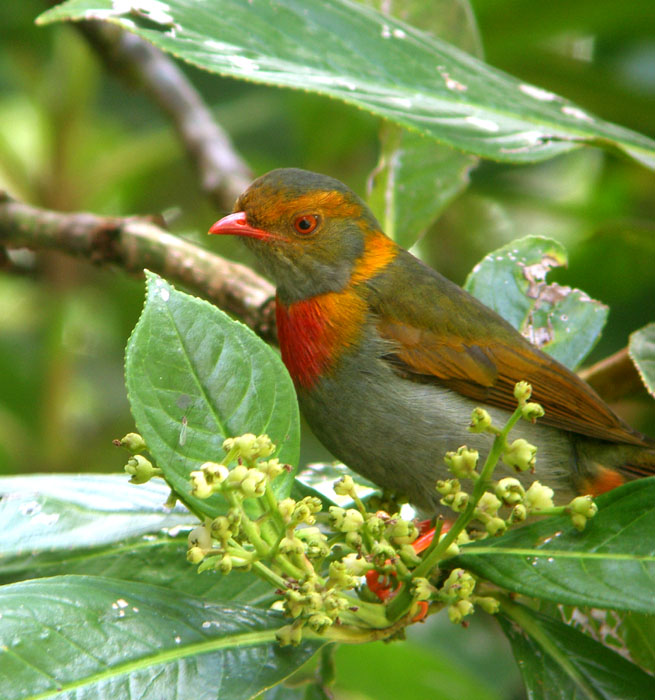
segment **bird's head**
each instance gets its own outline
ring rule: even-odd
[[[208,233],[239,235],[256,254],[277,286],[279,295],[285,303],[290,303],[323,293],[342,290],[349,282],[358,261],[365,253],[368,237],[381,236],[378,222],[361,199],[344,184],[333,178],[308,171],[290,168],[273,170],[254,181],[238,199],[233,213],[217,221]]]

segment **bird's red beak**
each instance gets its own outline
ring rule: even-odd
[[[245,212],[237,212],[226,216],[214,223],[209,230],[208,234],[236,235],[266,240],[275,239],[279,237],[267,231],[250,226],[247,222],[247,218]]]

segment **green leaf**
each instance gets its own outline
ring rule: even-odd
[[[567,255],[563,246],[552,239],[528,236],[514,241],[487,255],[470,273],[464,286],[471,293],[502,316],[538,347],[571,369],[578,366],[597,342],[608,315],[608,308],[599,302],[591,299],[582,291],[554,283],[548,285],[544,279],[551,268],[567,265]]]
[[[551,517],[530,525],[512,530],[501,537],[489,539],[463,546],[460,555],[451,560],[452,566],[460,566],[512,591],[565,604],[625,610],[651,614],[655,612],[655,536],[655,477],[631,482],[596,498],[599,511],[588,523],[584,531],[579,532],[571,525],[569,516]]]
[[[322,642],[307,642],[296,648],[280,648],[274,638],[275,630],[285,622],[280,615],[244,605],[211,603],[159,587],[100,578],[68,576],[13,584],[0,588],[0,640],[0,665],[3,671],[2,700],[23,700],[28,697],[87,700],[126,698],[141,698],[246,700],[285,678],[322,646]]]
[[[373,186],[369,198],[369,202],[384,231],[404,248],[409,248],[416,243],[442,211],[468,184],[470,170],[477,164],[477,158],[431,142],[423,136],[391,125],[384,125],[381,134],[381,152],[380,159],[373,173]]]
[[[405,23],[348,0],[253,2],[246,0],[208,0],[190,5],[187,0],[170,0],[165,5],[133,9],[129,3],[117,5],[113,0],[70,0],[40,15],[40,24],[59,20],[106,19],[139,35],[168,52],[203,69],[251,81],[306,90],[341,99],[450,146],[488,158],[517,162],[537,162],[588,143],[623,152],[650,168],[655,168],[655,142],[645,137],[587,114],[583,110],[547,91],[522,82]]]
[[[106,545],[136,536],[186,524],[195,524],[197,519],[180,506],[172,510],[163,507],[170,491],[165,484],[154,482],[139,486],[129,484],[126,475],[31,475],[0,478],[0,570],[10,556]]]
[[[655,323],[651,323],[631,334],[629,342],[628,349],[630,356],[637,368],[640,376],[644,384],[651,395],[655,396]]]
[[[186,558],[187,546],[187,531],[179,535],[167,534],[149,535],[109,546],[29,554],[0,560],[0,585],[23,580],[70,574],[75,575],[100,576],[130,582],[148,583],[202,598],[209,601],[222,602],[235,601],[259,607],[269,607],[275,598],[272,587],[249,572],[233,571],[227,576],[211,570],[198,575],[196,567],[189,564]]]
[[[407,640],[401,644],[378,642],[354,646],[340,646],[335,655],[337,677],[336,690],[346,691],[343,696],[381,700],[396,700],[400,698],[409,698],[437,700],[460,700],[464,698],[474,698],[478,700],[496,700],[499,696],[495,691],[479,680],[462,664],[454,663],[453,660]]]
[[[624,641],[632,659],[637,663],[652,673],[655,673],[655,615],[641,615],[627,612],[620,620],[618,632]]]
[[[369,197],[369,203],[386,233],[404,247],[411,248],[444,209],[468,184],[470,171],[477,163],[477,158],[438,144],[425,137],[390,123],[385,123],[380,131],[381,149],[379,161],[371,176],[372,188]],[[363,4],[382,11],[432,35],[449,42],[480,58],[482,54],[480,40],[470,3],[466,0],[435,0],[427,5],[423,0],[412,0],[394,3],[378,0],[358,0]]]
[[[126,380],[132,412],[139,431],[143,436],[151,453],[173,487],[199,512],[213,517],[222,511],[223,503],[219,496],[201,500],[191,496],[188,475],[206,461],[219,461],[224,454],[222,444],[225,438],[246,433],[267,433],[278,447],[276,455],[282,461],[296,465],[299,451],[299,422],[297,402],[291,380],[278,355],[249,329],[207,302],[177,291],[157,275],[147,272],[147,298],[142,314],[128,343],[126,354]],[[281,498],[289,494],[293,480],[293,474],[277,478],[273,485]]]
[[[652,672],[655,671],[655,616],[619,611],[575,606],[561,606],[541,601],[540,612],[553,615],[557,618],[562,617],[563,621],[573,626],[597,641],[613,649],[629,660]]]
[[[511,644],[531,700],[575,700],[579,699],[632,700],[642,700],[652,696],[655,679],[623,657],[568,625],[543,615],[524,606],[506,602],[498,619]]]

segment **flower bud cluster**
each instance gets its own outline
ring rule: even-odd
[[[476,584],[475,578],[468,572],[460,568],[452,569],[449,576],[437,592],[435,597],[448,605],[448,613],[450,621],[456,624],[462,623],[465,617],[473,613],[475,609],[475,605],[479,605],[484,611],[493,614],[499,611],[499,603],[494,597],[474,595]]]

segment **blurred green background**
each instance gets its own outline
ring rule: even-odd
[[[253,263],[236,240],[205,240],[204,233],[219,214],[203,197],[177,138],[157,106],[107,72],[83,37],[71,26],[35,27],[34,18],[49,5],[41,0],[0,3],[0,187],[21,201],[58,210],[117,215],[165,213],[173,232],[206,245],[224,256]],[[123,347],[142,307],[143,281],[57,254],[23,252],[28,274],[0,273],[0,474],[60,471],[118,471],[124,460],[110,442],[132,428],[123,382]],[[517,237],[529,234],[551,236],[565,243],[570,253],[570,267],[553,275],[557,281],[579,287],[610,306],[609,324],[590,360],[597,360],[625,346],[630,332],[655,319],[655,175],[637,165],[596,150],[586,149],[538,165],[516,167],[484,161],[472,174],[470,187],[446,210],[417,248],[421,256],[459,284],[485,253]],[[527,81],[558,93],[606,119],[655,137],[655,14],[651,0],[617,3],[613,0],[553,0],[548,4],[525,0],[473,0],[487,62]],[[256,175],[274,167],[297,166],[337,176],[362,194],[378,155],[379,119],[326,98],[218,78],[184,67]],[[420,652],[393,655],[403,674],[421,679],[426,697],[441,697],[433,687],[443,682],[437,662],[455,667],[475,661],[475,677],[497,698],[521,698],[520,682],[504,643],[484,621],[475,621],[469,631],[433,620],[411,635]],[[400,697],[382,673],[366,675],[362,670],[376,664],[389,668],[387,646],[340,650],[339,697],[350,699]],[[615,408],[636,425],[655,434],[653,411],[641,398],[627,398]],[[308,435],[303,460],[326,458],[325,454]]]

